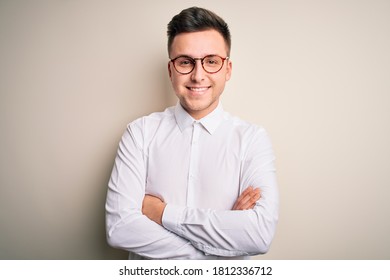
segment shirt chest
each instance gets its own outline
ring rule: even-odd
[[[183,131],[173,129],[167,133],[157,133],[148,146],[146,162],[147,172],[146,193],[157,195],[169,203],[191,207],[221,209],[231,209],[240,191],[240,178],[242,147],[238,138],[228,129],[217,131],[211,135],[201,124],[196,123]]]

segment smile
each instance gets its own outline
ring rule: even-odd
[[[202,92],[206,91],[211,87],[186,87],[190,90],[196,92]]]

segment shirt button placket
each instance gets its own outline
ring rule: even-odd
[[[195,203],[195,193],[196,183],[198,179],[198,171],[199,149],[199,144],[198,146],[200,131],[201,128],[199,123],[194,121],[193,126],[193,130],[191,142],[190,159],[188,178],[187,201],[187,205],[188,207],[192,207],[196,206]]]

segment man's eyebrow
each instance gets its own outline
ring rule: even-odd
[[[213,54],[207,54],[201,57],[196,57],[186,54],[180,54],[174,57],[174,58],[181,57],[197,58],[203,58],[209,56],[220,56],[217,54],[211,53]]]

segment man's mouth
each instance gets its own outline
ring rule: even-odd
[[[198,92],[200,93],[206,91],[211,87],[187,87],[187,89],[191,90],[189,91]]]

